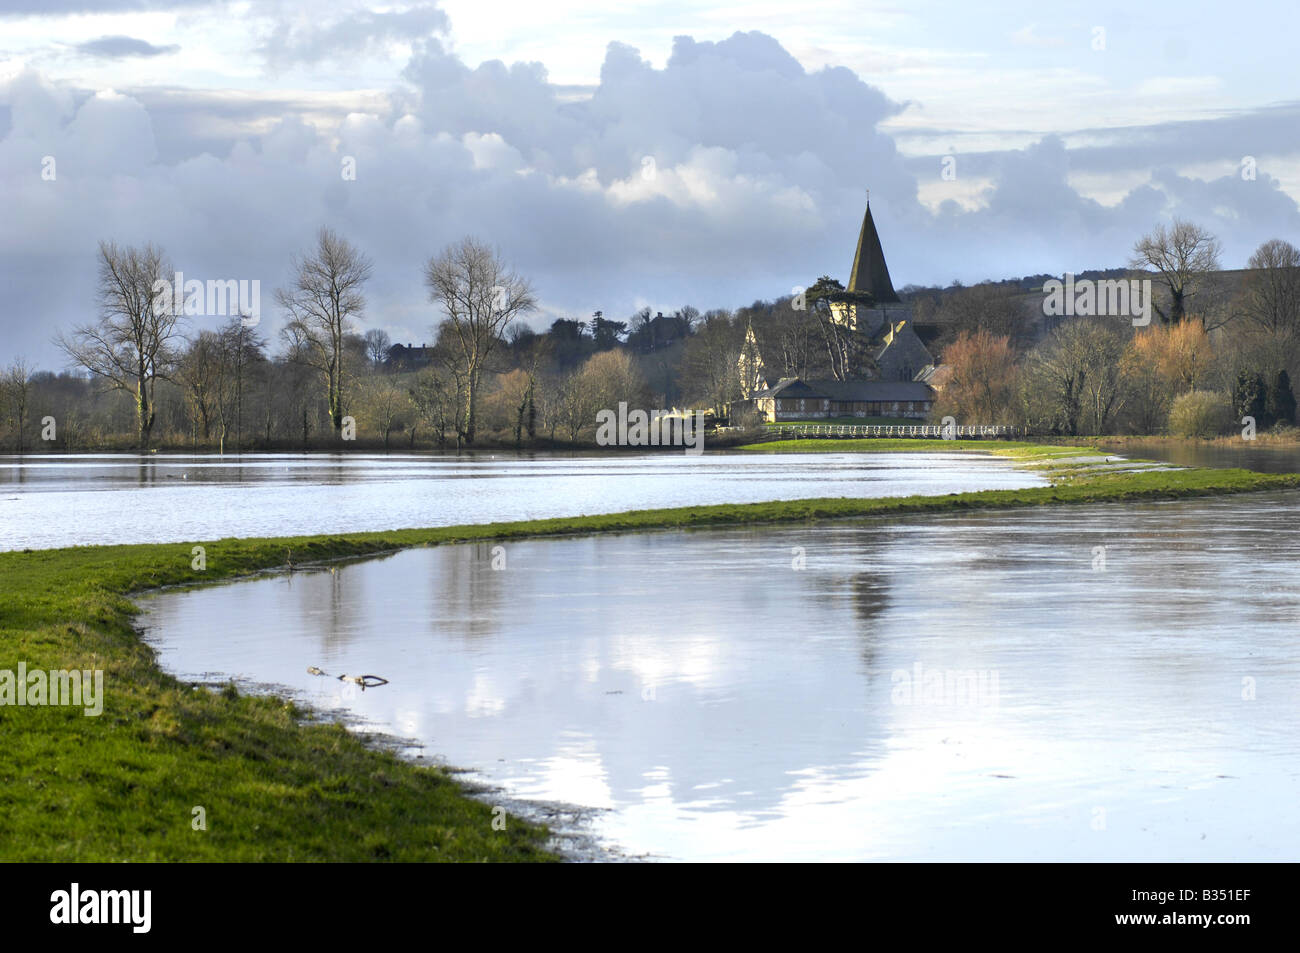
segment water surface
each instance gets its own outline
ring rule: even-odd
[[[675,532],[439,547],[341,567],[145,598],[147,624],[164,668],[188,677],[266,681],[423,745],[514,796],[597,807],[596,834],[632,853],[682,860],[1063,860],[1180,861],[1295,860],[1300,845],[1300,527],[1293,493],[1140,505],[1106,505],[830,523],[799,527]],[[392,684],[360,693],[305,673],[310,664],[331,673],[378,674]]]
[[[0,455],[0,550],[99,544],[200,541],[233,536],[274,536],[356,532],[610,513],[637,509],[825,497],[881,497],[1037,486],[1046,481],[998,457],[965,453],[652,454],[556,455],[502,453],[467,455],[272,454],[260,455]]]
[[[1163,461],[1186,467],[1240,468],[1267,473],[1300,473],[1300,447],[1257,445],[1242,441],[1242,446],[1232,447],[1206,443],[1157,441],[1150,443],[1127,442],[1120,452],[1127,457]],[[1105,438],[1099,438],[1104,446]]]

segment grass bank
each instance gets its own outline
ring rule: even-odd
[[[1076,473],[1071,466],[1068,477],[1046,487],[892,499],[821,499],[755,504],[684,507],[565,519],[312,537],[245,539],[0,553],[0,670],[103,669],[106,679],[103,715],[87,718],[78,707],[0,707],[4,743],[0,750],[0,857],[4,860],[548,860],[545,831],[510,817],[504,831],[493,829],[491,807],[470,798],[449,774],[372,749],[339,726],[312,723],[305,713],[279,699],[195,689],[164,674],[132,626],[134,611],[129,594],[153,587],[228,579],[285,566],[443,543],[710,526],[729,526],[1056,504],[1151,500],[1300,487],[1300,474],[1268,475],[1242,470],[1166,470]],[[932,441],[936,449],[1006,452],[1029,464],[1052,461],[1079,449],[970,441]],[[831,449],[917,449],[921,441],[864,441],[790,441],[798,451],[823,442]],[[191,546],[206,547],[206,570],[193,570]],[[206,809],[207,831],[193,830],[194,807]]]
[[[1245,440],[1237,430],[1231,434],[1207,439],[1202,439],[1158,434],[1149,436],[1135,435],[1123,435],[1099,438],[1088,438],[1089,441],[1102,442],[1109,446],[1121,448],[1135,444],[1144,445],[1198,448],[1209,447],[1233,450],[1248,451],[1262,447],[1289,449],[1300,447],[1300,427],[1281,427],[1270,430],[1260,430],[1253,440]]]
[[[736,448],[747,452],[780,453],[801,452],[969,452],[999,455],[1022,461],[1055,457],[1077,456],[1082,453],[1105,454],[1091,443],[1053,445],[1023,441],[993,440],[882,438],[877,439],[827,438],[771,440],[744,445]]]

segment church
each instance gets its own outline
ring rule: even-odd
[[[748,326],[738,365],[743,397],[769,422],[846,417],[888,417],[924,419],[933,406],[934,390],[925,382],[935,369],[934,358],[916,332],[910,307],[899,299],[892,283],[868,199],[846,289],[817,302],[817,316],[827,347],[842,347],[843,359],[833,377],[810,379],[782,375],[782,368],[765,359],[765,354],[777,354],[780,345]]]

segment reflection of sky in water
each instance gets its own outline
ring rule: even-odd
[[[1300,447],[1237,440],[1228,445],[1173,440],[1147,443],[1130,441],[1117,451],[1133,459],[1160,460],[1188,467],[1241,468],[1270,473],[1285,473],[1300,472]],[[1104,446],[1105,438],[1098,438]]]
[[[1253,496],[1130,507],[1096,506],[745,530],[679,532],[507,544],[507,569],[491,570],[491,543],[420,550],[323,572],[161,595],[145,600],[164,668],[186,674],[223,673],[283,684],[325,704],[340,696],[337,684],[305,675],[305,667],[388,676],[393,684],[342,700],[350,710],[519,795],[615,809],[596,820],[598,831],[630,850],[677,858],[1214,860],[1295,858],[1300,838],[1294,806],[1300,793],[1300,628],[1300,534],[1292,496]],[[893,704],[894,672],[984,671],[997,673],[996,705]],[[1107,571],[1092,571],[1093,546],[1107,546]],[[795,546],[806,549],[806,570],[790,568]],[[1256,679],[1257,700],[1241,699],[1245,677]]]
[[[666,452],[657,454],[609,453],[599,456],[513,454],[387,456],[343,454],[230,456],[0,455],[0,550],[98,544],[205,540],[233,536],[272,536],[335,533],[518,520],[679,506],[822,497],[879,497],[1035,486],[1045,481],[1001,458],[969,454],[689,454]]]

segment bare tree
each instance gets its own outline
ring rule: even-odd
[[[817,309],[814,304],[796,311],[791,297],[782,297],[768,306],[761,301],[739,311],[738,318],[753,326],[755,340],[747,352],[747,361],[745,389],[752,390],[753,376],[748,373],[762,368],[774,378],[768,383],[775,383],[775,378],[816,376],[827,368],[821,356],[825,342]],[[746,398],[753,393],[743,393]]]
[[[1157,302],[1152,303],[1163,324],[1179,323],[1186,317],[1191,299],[1196,296],[1207,274],[1219,270],[1220,243],[1210,232],[1190,222],[1175,219],[1169,228],[1162,224],[1136,242],[1129,267],[1145,271],[1152,268],[1166,287],[1170,298],[1168,313]]]
[[[1251,256],[1247,267],[1253,271],[1246,278],[1243,296],[1243,314],[1250,323],[1276,339],[1288,339],[1300,331],[1300,249],[1281,239],[1273,239],[1262,243]]]
[[[220,330],[222,350],[231,389],[229,404],[234,426],[236,449],[242,449],[242,425],[244,413],[244,399],[245,386],[251,364],[265,364],[264,348],[267,341],[255,332],[252,327],[245,323],[245,316],[239,315],[230,319]],[[228,428],[223,416],[223,453],[225,432]]]
[[[462,430],[461,416],[464,405],[462,397],[463,389],[452,373],[439,367],[431,366],[419,371],[408,393],[419,419],[430,425],[434,432],[439,450],[445,448],[448,429],[453,430],[457,436],[457,449],[459,449]]]
[[[595,380],[580,371],[569,375],[560,384],[555,411],[555,420],[566,429],[571,440],[576,440],[583,429],[589,426],[594,426],[596,413],[600,409],[597,396],[593,391]],[[555,430],[552,426],[552,437]]]
[[[182,289],[169,289],[173,273],[161,250],[149,243],[142,248],[118,247],[115,242],[100,242],[98,290],[100,317],[96,323],[78,326],[70,336],[57,335],[54,342],[70,359],[110,386],[134,397],[138,443],[147,449],[156,414],[155,395],[157,379],[169,377],[174,358],[171,342],[178,333]],[[160,293],[157,283],[165,283],[166,292]]]
[[[944,328],[938,343],[941,349],[950,345],[964,334],[973,336],[983,331],[994,337],[1006,337],[1013,351],[1020,351],[1031,342],[1034,331],[1031,315],[1020,302],[1017,286],[989,281],[966,288],[954,289],[943,294],[931,319]],[[920,320],[919,314],[914,320]]]
[[[365,384],[362,393],[363,406],[370,422],[383,436],[385,452],[389,450],[391,436],[394,431],[399,431],[406,425],[406,418],[412,407],[412,397],[408,390],[398,386],[389,375],[372,379]]]
[[[515,318],[536,308],[532,289],[528,282],[504,264],[495,251],[472,237],[465,237],[427,261],[424,278],[432,301],[440,305],[446,317],[442,325],[449,327],[448,340],[453,346],[458,375],[465,383],[464,440],[472,445],[475,434],[482,377],[488,359]]]
[[[934,417],[951,415],[963,423],[982,424],[1002,423],[1012,409],[1017,372],[1016,355],[1006,335],[996,335],[982,329],[974,332],[962,331],[955,341],[943,350],[942,362],[950,369],[949,375],[935,402]]]
[[[647,409],[645,403],[648,387],[643,375],[626,351],[610,350],[593,355],[572,378],[572,386],[566,389],[571,400],[566,421],[572,439],[576,439],[583,429],[596,427],[596,414],[603,409],[614,410],[620,402],[627,402],[629,407]]]
[[[741,368],[746,339],[745,330],[734,326],[726,315],[716,316],[700,325],[697,331],[686,343],[682,360],[683,381],[687,397],[713,407],[718,414],[722,414],[727,403],[735,399],[753,395],[742,393]],[[751,354],[749,364],[756,363]]]
[[[367,357],[375,369],[381,368],[386,360],[391,344],[391,338],[385,330],[373,328],[365,332],[364,339]]]
[[[336,439],[341,436],[345,403],[345,338],[349,333],[353,319],[364,312],[362,287],[371,275],[372,262],[351,244],[330,229],[323,227],[318,233],[316,247],[308,256],[293,259],[296,277],[291,288],[276,290],[277,301],[290,317],[284,333],[294,359],[315,369],[325,381],[328,409]]]
[[[216,406],[222,381],[224,355],[220,336],[211,331],[204,330],[199,333],[179,357],[175,378],[183,389],[185,401],[191,412],[193,441],[197,442],[200,436],[205,441],[210,438],[211,425],[216,414]]]
[[[1131,330],[1119,324],[1088,318],[1077,318],[1057,327],[1027,356],[1024,377],[1024,398],[1026,404],[1035,408],[1029,423],[1070,435],[1088,432],[1098,434],[1105,433],[1124,404],[1126,383],[1122,375],[1122,358]]]
[[[24,432],[31,393],[32,370],[22,358],[16,358],[0,378],[0,396],[4,397],[7,415],[14,427],[16,436],[16,449],[21,454],[24,450]]]

